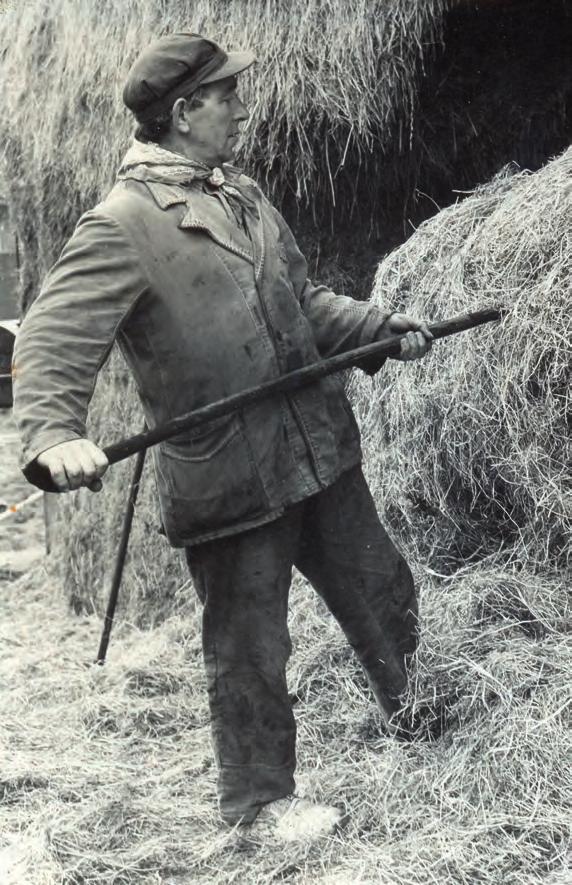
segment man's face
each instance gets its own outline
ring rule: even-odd
[[[239,131],[239,123],[248,118],[248,112],[236,93],[236,77],[231,77],[203,86],[201,92],[202,106],[193,108],[185,115],[189,125],[189,131],[186,137],[187,144],[193,156],[210,166],[217,166],[229,161],[233,158]]]

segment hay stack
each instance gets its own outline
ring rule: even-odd
[[[505,172],[455,206],[441,212],[378,266],[373,300],[419,317],[442,318],[479,307],[504,306],[508,312],[502,323],[437,344],[428,359],[409,365],[390,362],[373,382],[359,374],[352,381],[353,401],[361,421],[368,477],[384,519],[414,556],[447,571],[470,559],[509,549],[511,556],[535,569],[540,566],[565,567],[570,555],[572,450],[569,437],[572,323],[570,300],[572,240],[570,217],[572,202],[572,149],[535,174]]]

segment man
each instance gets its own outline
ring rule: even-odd
[[[140,126],[121,166],[116,184],[103,202],[84,214],[23,323],[16,346],[15,413],[24,444],[24,464],[47,467],[59,489],[99,488],[108,463],[102,451],[85,437],[85,419],[96,376],[116,339],[134,374],[148,424],[154,426],[186,412],[335,353],[406,332],[400,359],[421,358],[430,347],[431,334],[424,324],[333,293],[307,280],[307,266],[286,223],[253,182],[230,165],[246,109],[236,93],[237,75],[255,61],[251,52],[225,54],[215,43],[198,35],[182,33],[158,39],[142,52],[129,72],[123,98]],[[231,824],[270,821],[306,836],[330,830],[340,818],[338,810],[294,799],[295,727],[284,669],[291,649],[287,625],[287,602],[293,564],[306,576],[334,614],[363,665],[385,719],[399,709],[399,697],[406,685],[406,660],[416,647],[416,604],[411,572],[380,524],[360,467],[361,455],[358,430],[340,379],[333,375],[292,394],[273,397],[160,445],[153,453],[164,532],[173,546],[185,548],[195,587],[204,606],[203,640],[222,819]]]

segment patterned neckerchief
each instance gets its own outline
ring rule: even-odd
[[[248,234],[248,228],[245,217],[245,211],[255,210],[256,204],[238,184],[238,174],[234,171],[232,184],[220,167],[211,168],[199,161],[190,159],[182,155],[165,149],[154,143],[146,143],[135,140],[123,158],[117,176],[118,180],[131,179],[177,185],[184,187],[197,187],[220,200],[226,211]]]

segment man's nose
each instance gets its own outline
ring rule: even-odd
[[[234,120],[237,121],[245,120],[249,117],[249,113],[246,107],[240,99],[237,99],[237,102],[234,114]]]

